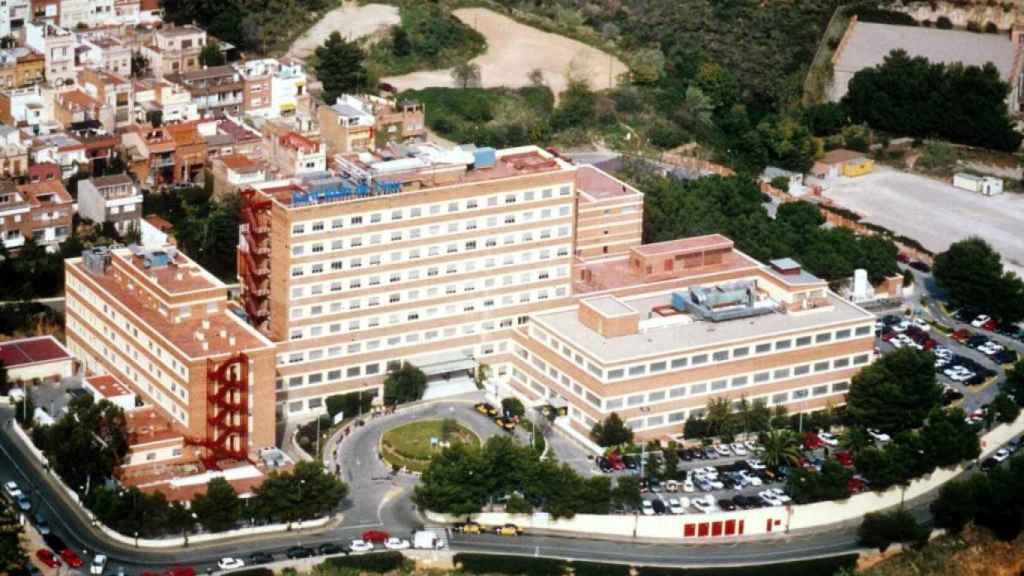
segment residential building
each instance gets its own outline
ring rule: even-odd
[[[174,142],[174,173],[173,182],[182,184],[202,182],[202,175],[208,161],[207,146],[204,139],[199,132],[197,123],[190,122],[167,125],[165,129]]]
[[[6,249],[15,250],[24,245],[27,237],[31,237],[32,233],[31,207],[24,194],[19,191],[15,183],[8,179],[0,179],[0,240]]]
[[[38,136],[33,139],[30,149],[30,158],[33,164],[53,163],[61,167],[61,178],[67,178],[77,173],[79,166],[88,164],[89,161],[84,143],[79,139],[66,132],[54,132]]]
[[[389,142],[423,141],[426,137],[425,118],[423,104],[411,101],[396,101],[369,95],[358,96],[341,95],[332,106],[322,105],[317,108],[317,118],[322,136],[332,154],[372,150]]]
[[[135,81],[134,86],[135,93],[134,100],[135,122],[149,124],[158,117],[160,123],[190,122],[199,119],[198,109],[192,98],[190,92],[183,87],[176,84],[160,81]]]
[[[127,174],[111,175],[78,181],[78,213],[83,218],[87,218],[98,224],[111,222],[119,234],[123,235],[131,231],[139,232],[143,200],[142,193],[131,178]]]
[[[483,363],[491,368],[485,389],[495,397],[517,395],[529,403],[564,407],[568,415],[555,423],[585,443],[591,426],[612,412],[621,414],[642,440],[680,433],[685,418],[702,416],[708,402],[714,397],[760,399],[795,413],[842,403],[852,375],[872,359],[874,316],[830,292],[827,284],[788,260],[763,265],[740,252],[727,237],[712,235],[645,245],[641,243],[642,194],[594,167],[577,167],[535,146],[495,151],[411,145],[403,156],[337,155],[335,176],[320,175],[267,182],[243,191],[239,270],[242,300],[250,322],[277,343],[277,407],[282,418],[322,413],[326,396],[356,390],[379,391],[386,373],[403,362],[415,364],[428,375],[428,396],[473,388],[472,370]]]
[[[98,37],[86,37],[81,41],[78,62],[80,67],[94,68],[127,78],[131,76],[131,48],[124,43],[110,36],[103,35]]]
[[[50,252],[55,252],[63,241],[70,235],[74,208],[74,200],[65,188],[62,182],[58,180],[20,185],[15,189],[29,208],[28,214],[22,217],[22,234],[33,239],[37,245],[43,246]]]
[[[52,90],[37,84],[22,88],[17,88],[0,91],[0,121],[11,126],[24,127],[35,133],[46,132],[46,126],[53,123],[53,113],[54,103]]]
[[[234,67],[229,65],[209,67],[184,73],[168,75],[168,80],[179,84],[189,92],[201,116],[207,117],[211,116],[218,117],[225,114],[238,115],[242,114],[244,110],[244,103],[245,83],[240,73],[236,71]]]
[[[112,116],[104,127],[110,131],[130,125],[135,119],[135,101],[132,91],[132,82],[127,78],[107,71],[92,69],[85,69],[79,72],[78,81],[81,90],[113,112]]]
[[[42,54],[28,47],[16,47],[0,51],[0,89],[19,88],[38,83],[43,81],[45,70],[45,60]]]
[[[27,174],[29,166],[28,153],[28,148],[23,141],[22,134],[19,129],[6,125],[0,125],[0,177],[7,178],[22,178]]]
[[[114,109],[79,89],[73,89],[68,91],[57,93],[54,108],[54,120],[65,129],[69,129],[74,125],[82,125],[88,123],[93,123],[107,127],[113,128],[114,120]]]
[[[58,12],[59,18],[59,26],[71,30],[79,28],[88,28],[98,26],[105,23],[116,21],[114,6],[115,0],[60,0]]]
[[[132,124],[121,135],[121,142],[129,168],[136,180],[146,186],[175,183],[175,140],[165,127],[152,128],[141,124]]]
[[[164,453],[128,461],[129,466],[167,460],[181,462],[201,460],[210,470],[223,461],[244,461],[275,443],[273,396],[274,344],[243,322],[230,308],[226,286],[171,246],[147,247],[135,245],[124,249],[95,248],[65,262],[66,286],[66,327],[68,348],[90,374],[108,375],[140,399],[164,425],[159,427],[178,442]]]
[[[243,79],[243,111],[248,114],[264,115],[270,113],[272,102],[272,85],[271,78],[276,60],[270,59],[259,59],[241,62],[236,65],[236,69]]]
[[[75,50],[76,42],[75,35],[63,28],[44,22],[28,22],[26,26],[26,45],[43,54],[45,67],[45,78],[51,85],[56,86],[74,82],[76,74],[75,61]]]
[[[200,69],[199,56],[207,41],[207,35],[205,31],[195,26],[167,26],[154,32],[151,42],[143,45],[141,49],[141,54],[148,59],[152,73],[159,79],[174,74],[187,73]]]
[[[310,98],[306,89],[307,81],[307,75],[302,63],[286,57],[278,60],[272,68],[271,81],[272,96],[269,117],[292,116],[300,108],[308,109]]]
[[[265,181],[267,177],[266,170],[262,163],[255,161],[245,154],[228,154],[212,160],[212,167],[211,172],[214,180],[214,197],[220,197],[232,192],[237,192],[242,189]]]
[[[833,77],[828,96],[831,101],[840,101],[847,92],[850,81],[857,72],[882,64],[887,55],[894,50],[903,50],[911,57],[923,57],[936,64],[960,64],[980,67],[990,63],[996,67],[1000,76],[1010,87],[1007,103],[1010,113],[1016,115],[1024,111],[1021,93],[1024,86],[1024,45],[1021,40],[1024,29],[1015,29],[1009,34],[981,34],[965,30],[949,30],[937,28],[862,22],[853,16],[832,58]]]
[[[326,171],[326,148],[323,143],[295,132],[289,132],[279,137],[270,138],[271,157],[274,164],[281,174],[288,176],[318,173]]]

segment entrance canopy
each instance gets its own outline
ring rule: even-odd
[[[475,362],[472,356],[459,352],[447,352],[434,355],[418,357],[410,361],[428,377],[441,375],[460,371],[471,370],[475,369]]]

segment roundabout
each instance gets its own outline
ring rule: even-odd
[[[384,460],[396,470],[403,469],[414,472],[422,472],[427,468],[433,456],[446,447],[458,444],[480,446],[480,440],[478,435],[451,417],[441,419],[424,419],[396,426],[382,433],[380,444],[380,453]]]

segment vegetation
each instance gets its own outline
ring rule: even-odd
[[[406,561],[402,553],[397,551],[383,551],[368,555],[358,556],[336,556],[326,559],[317,569],[315,573],[327,576],[334,574],[333,570],[337,570],[343,574],[348,574],[350,570],[357,574],[371,573],[386,574],[394,573],[399,570],[406,567]],[[407,570],[401,573],[409,573]]]
[[[942,390],[936,381],[931,354],[910,348],[904,348],[883,357],[854,376],[847,398],[847,414],[852,422],[862,427],[879,429],[892,434],[920,427],[933,409],[940,404]]]
[[[888,548],[890,544],[898,542],[919,545],[926,543],[929,535],[929,529],[919,524],[911,513],[903,509],[898,509],[890,512],[878,512],[866,514],[858,531],[858,537],[861,544],[867,547],[876,548],[883,552]]]
[[[386,432],[381,439],[382,455],[386,461],[398,468],[404,467],[416,471],[424,471],[429,464],[432,457],[443,449],[438,443],[479,445],[479,439],[473,432],[451,419],[443,420],[423,420],[409,423],[392,429]]]
[[[850,495],[849,482],[853,474],[852,470],[845,468],[835,460],[829,459],[824,462],[819,472],[801,467],[794,468],[792,473],[787,480],[787,487],[795,503],[802,504],[828,500],[832,501],[845,499]]]
[[[224,281],[235,283],[237,274],[236,253],[240,208],[238,193],[232,193],[217,199],[212,199],[212,186],[183,189],[171,192],[148,194],[144,197],[144,212],[157,214],[170,222],[179,248],[205,269]]]
[[[372,407],[372,403],[377,393],[375,388],[371,390],[360,391],[337,395],[333,395],[326,398],[325,405],[329,416],[332,420],[336,415],[340,413],[346,418],[352,418],[362,414],[368,413]]]
[[[857,554],[802,561],[735,567],[711,568],[675,568],[648,566],[630,566],[619,564],[604,564],[563,559],[522,556],[502,556],[489,554],[457,553],[453,559],[455,566],[461,566],[461,573],[486,575],[490,574],[542,576],[561,576],[569,573],[578,576],[625,576],[633,573],[639,576],[815,576],[833,574],[840,570],[851,568],[856,562]]]
[[[215,478],[208,481],[206,493],[198,495],[193,498],[191,508],[194,513],[199,524],[208,531],[212,532],[225,531],[235,527],[240,517],[241,511],[241,502],[235,489],[224,478]]]
[[[525,407],[519,399],[514,397],[503,398],[501,402],[502,410],[503,415],[510,417],[521,418],[525,416]]]
[[[1,502],[0,507],[0,573],[6,573],[15,574],[21,572],[27,565],[29,560],[21,544],[21,538],[23,531],[17,520],[16,515],[5,502]]]
[[[989,62],[984,67],[936,64],[922,57],[910,58],[906,52],[899,50],[891,52],[882,64],[856,73],[851,80],[843,103],[855,121],[867,122],[873,128],[910,136],[920,137],[936,135],[958,143],[1014,152],[1021,144],[1022,136],[1015,129],[1006,107],[1006,99],[1011,89],[1001,78],[997,68]]]
[[[486,47],[486,42],[483,36],[454,16],[444,4],[424,2],[416,0],[407,0],[399,3],[401,23],[392,27],[387,38],[370,48],[369,59],[373,65],[379,68],[382,75],[400,75],[417,70],[446,68],[465,63],[474,57],[483,53]]]
[[[603,476],[583,478],[570,467],[550,459],[540,460],[538,453],[530,447],[520,445],[508,436],[494,436],[481,447],[459,443],[444,449],[432,459],[415,489],[413,500],[421,508],[461,516],[478,512],[490,502],[507,500],[510,507],[515,500],[520,509],[543,509],[556,518],[573,516],[578,513],[607,514],[610,508],[612,490],[610,478]]]
[[[226,63],[226,59],[222,51],[216,43],[210,42],[204,47],[200,53],[200,63],[204,66],[218,66]]]
[[[616,412],[612,412],[605,420],[595,423],[591,431],[590,436],[599,446],[606,447],[630,443],[633,439],[633,434],[632,430],[628,428]]]
[[[145,493],[134,487],[126,489],[117,489],[101,486],[92,490],[85,500],[86,505],[96,516],[103,523],[121,534],[143,538],[154,538],[162,536],[171,536],[186,535],[194,531],[196,522],[189,510],[182,503],[169,503],[162,492]]]
[[[1024,456],[1018,455],[1011,458],[1007,465],[997,467],[985,474],[975,474],[961,480],[952,480],[941,487],[938,499],[931,504],[931,510],[936,527],[943,528],[953,533],[960,533],[969,522],[988,528],[1000,539],[1006,541],[1014,539],[1021,533],[1024,512]]]
[[[390,371],[384,381],[384,403],[393,406],[399,404],[419,400],[423,395],[427,386],[426,374],[408,362],[404,362],[399,368]]]
[[[968,307],[982,309],[1000,322],[1014,323],[1024,319],[1024,282],[1015,273],[1003,271],[1002,257],[984,240],[978,237],[972,237],[952,244],[947,251],[935,256],[933,272],[937,283],[946,293],[950,304],[955,307]]]
[[[327,473],[320,462],[299,462],[292,471],[282,473],[277,471],[272,471],[259,487],[254,490],[255,494],[248,507],[251,514],[256,518],[271,522],[293,522],[321,517],[332,513],[339,504],[348,494],[348,486],[336,477]]]
[[[1019,571],[1021,559],[1024,555],[1024,538],[1019,537],[1009,542],[994,539],[987,529],[970,526],[962,532],[954,535],[944,535],[932,540],[925,546],[904,551],[871,567],[856,573],[865,576],[913,576],[930,575],[971,576],[1013,574]],[[852,576],[852,572],[839,572],[836,576]]]
[[[323,85],[322,99],[329,104],[333,104],[338,96],[347,93],[376,92],[375,81],[365,66],[365,53],[357,42],[343,39],[339,32],[332,32],[324,44],[315,50],[314,57],[316,74]]]

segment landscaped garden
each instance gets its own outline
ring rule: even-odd
[[[432,419],[417,421],[391,429],[384,434],[381,441],[381,452],[385,460],[393,466],[404,467],[412,471],[422,471],[426,469],[432,457],[441,451],[444,446],[452,446],[459,444],[477,446],[480,442],[479,438],[470,430],[451,419]]]

